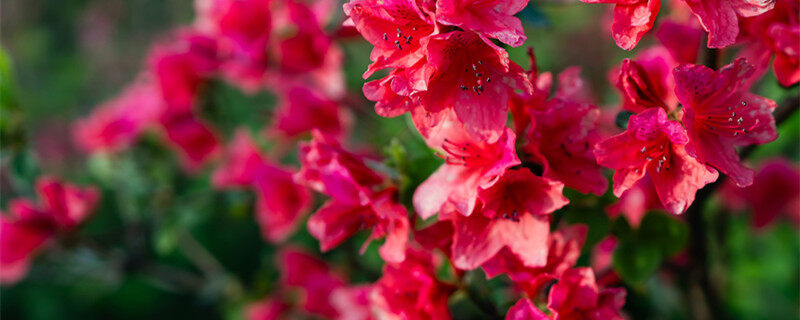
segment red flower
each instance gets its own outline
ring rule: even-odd
[[[684,65],[676,69],[674,73],[676,81],[676,94],[684,107],[685,112],[682,121],[690,138],[687,151],[703,163],[708,163],[732,178],[737,185],[746,186],[752,184],[754,172],[742,165],[735,147],[753,144],[762,144],[770,142],[778,137],[772,111],[777,106],[774,101],[749,93],[743,85],[754,70],[744,59],[738,59],[718,71],[699,65]]]
[[[277,299],[273,298],[268,298],[257,302],[249,304],[245,309],[245,318],[248,320],[280,320],[289,309],[288,305]]]
[[[614,20],[612,26],[613,37],[617,45],[624,50],[630,50],[634,48],[645,33],[653,27],[661,5],[661,0],[580,0],[585,3],[611,3],[615,4],[614,13]]]
[[[205,123],[200,119],[190,110],[172,109],[168,109],[161,116],[159,120],[167,139],[171,142],[174,147],[179,151],[184,164],[189,170],[195,170],[216,154],[219,148],[218,139],[215,132]]]
[[[432,255],[425,251],[409,248],[406,254],[406,259],[400,264],[387,263],[384,267],[383,275],[374,286],[374,291],[371,297],[373,307],[379,319],[434,320],[445,320],[451,318],[448,307],[448,298],[455,288],[439,281],[436,277],[437,262]]]
[[[548,302],[548,307],[553,314],[553,320],[624,320],[620,313],[625,301],[625,293],[624,289],[613,288],[601,290],[597,287],[594,274],[590,268],[577,268],[568,270],[550,290]]]
[[[526,267],[539,267],[547,264],[549,226],[550,222],[549,214],[567,204],[568,200],[561,194],[563,187],[562,183],[536,176],[527,169],[509,170],[492,186],[479,192],[482,205],[476,212],[466,218],[463,214],[445,212],[445,218],[453,219],[454,233],[452,248],[452,263],[458,268],[467,270],[476,268],[497,254],[501,249],[506,248],[517,257]]]
[[[172,42],[156,47],[150,55],[150,68],[160,89],[165,102],[169,108],[182,110],[191,109],[196,99],[201,86],[219,67],[218,51],[216,39],[190,32],[184,32],[173,36]]]
[[[704,29],[709,32],[707,46],[710,48],[721,48],[734,44],[739,33],[739,17],[749,17],[756,16],[773,9],[776,1],[720,0],[684,0],[694,14],[699,20]]]
[[[424,219],[431,217],[447,203],[453,204],[462,215],[470,215],[474,210],[478,196],[479,189],[491,187],[508,168],[520,164],[514,148],[515,136],[511,130],[506,128],[502,136],[495,143],[489,143],[473,139],[468,135],[462,124],[455,119],[455,115],[451,111],[438,127],[440,130],[430,133],[427,143],[431,146],[444,151],[445,163],[416,189],[413,200],[415,209],[418,215]]]
[[[505,320],[547,320],[550,318],[540,310],[527,298],[523,298],[518,301],[515,305],[511,307],[506,315]]]
[[[716,171],[704,165],[686,153],[685,145],[690,141],[686,131],[678,122],[668,120],[663,108],[651,108],[630,117],[627,131],[597,144],[594,151],[599,164],[616,169],[614,176],[614,194],[618,197],[646,175],[652,180],[661,202],[667,210],[677,215],[684,212],[693,201],[695,192],[703,186],[716,180],[719,175]]]
[[[583,193],[593,193],[601,196],[607,189],[607,181],[602,173],[602,168],[597,164],[591,147],[601,139],[597,129],[599,110],[593,105],[580,102],[583,90],[583,81],[579,76],[579,68],[569,68],[559,75],[560,88],[554,97],[545,102],[533,100],[534,105],[526,105],[525,112],[536,121],[527,131],[526,144],[521,148],[531,159],[525,160],[543,165],[544,169],[543,176],[563,182],[567,187],[573,188]]]
[[[213,178],[216,187],[239,187],[246,186],[252,188],[257,197],[256,208],[256,219],[259,223],[264,238],[274,242],[283,241],[293,233],[301,219],[307,214],[311,203],[310,193],[302,186],[295,183],[291,171],[271,163],[261,155],[257,147],[246,132],[240,130],[229,147],[227,163],[215,172]]]
[[[269,130],[278,134],[280,138],[295,137],[307,133],[316,128],[322,133],[327,136],[339,137],[344,135],[348,125],[346,115],[337,102],[331,99],[309,86],[301,85],[290,85],[278,90],[279,102],[275,112],[274,121]]]
[[[436,32],[434,24],[429,13],[425,13],[414,0],[394,0],[386,2],[371,0],[354,0],[344,4],[344,11],[364,38],[374,46],[370,58],[373,62],[365,73],[364,78],[369,77],[374,71],[389,67],[409,67],[425,57],[420,40]]]
[[[320,132],[316,130],[312,132],[314,140],[300,145],[300,157],[303,167],[296,175],[295,179],[302,182],[310,187],[331,197],[310,219],[308,223],[309,233],[320,241],[321,251],[327,251],[340,244],[359,230],[371,228],[372,234],[363,247],[362,252],[372,239],[386,236],[386,241],[379,250],[385,261],[398,262],[403,260],[410,227],[405,208],[398,202],[396,189],[392,187],[386,188],[381,191],[374,191],[385,179],[368,167],[362,158],[344,150],[336,143],[324,137]]]
[[[755,228],[762,228],[767,226],[783,213],[797,225],[800,220],[800,184],[800,171],[796,164],[791,163],[784,159],[777,158],[765,162],[760,167],[752,185],[744,188],[740,188],[731,183],[727,183],[723,189],[724,201],[722,203],[735,209],[740,209],[747,207],[752,210],[752,223]]]
[[[740,26],[742,29],[743,37],[749,41],[743,51],[742,55],[746,56],[750,62],[756,64],[758,70],[753,78],[759,78],[762,73],[766,71],[770,57],[774,55],[773,69],[778,80],[783,86],[790,86],[800,81],[800,45],[795,41],[800,35],[800,19],[797,14],[800,9],[800,3],[793,0],[780,0],[775,2],[775,8],[766,13],[754,17],[742,19]]]
[[[330,298],[331,294],[335,289],[343,287],[345,283],[344,279],[330,270],[324,261],[318,259],[298,249],[289,248],[281,250],[278,254],[277,260],[277,264],[281,273],[281,283],[285,286],[291,288],[299,288],[302,294],[300,305],[306,311],[313,314],[329,318],[336,318],[338,313],[331,303]]]
[[[650,108],[661,108],[668,112],[672,112],[677,108],[678,100],[674,93],[675,83],[671,72],[678,64],[664,47],[654,47],[642,52],[635,60],[624,59],[619,70],[616,85],[623,97],[623,108],[632,112],[638,113]]]
[[[0,283],[15,283],[24,277],[28,269],[29,261],[43,244],[58,233],[71,231],[91,214],[99,198],[99,192],[93,188],[83,188],[59,182],[50,178],[39,178],[36,183],[36,189],[41,205],[37,206],[27,199],[17,199],[10,201],[10,214],[0,214]]]
[[[573,267],[579,258],[586,236],[587,228],[582,225],[574,225],[551,233],[549,237],[549,246],[546,265],[538,267],[527,267],[507,249],[503,249],[496,255],[481,266],[486,273],[488,277],[494,277],[503,273],[507,274],[515,284],[529,296],[535,297],[548,282],[561,277],[563,273]]]
[[[479,33],[488,37],[495,38],[513,47],[517,47],[523,44],[526,39],[520,19],[513,17],[527,5],[528,0],[492,0],[488,1],[466,0],[438,0],[436,4],[436,15],[437,21],[443,24],[457,26],[465,30]]]
[[[142,79],[132,84],[118,96],[96,108],[88,118],[77,121],[73,126],[73,135],[75,143],[86,152],[117,151],[127,147],[134,142],[145,128],[155,122],[164,107],[163,101],[159,89],[149,81]]]
[[[526,79],[521,68],[515,63],[508,60],[508,53],[484,37],[472,32],[454,31],[444,34],[431,36],[425,48],[428,63],[425,67],[430,68],[432,73],[427,83],[427,90],[419,92],[420,102],[428,112],[435,113],[451,107],[468,132],[476,138],[493,144],[503,133],[507,119],[508,103],[511,95],[517,90],[531,91],[530,84]]]

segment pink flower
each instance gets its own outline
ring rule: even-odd
[[[471,215],[476,205],[479,189],[485,189],[495,184],[500,176],[510,167],[520,164],[514,147],[515,135],[511,130],[506,128],[502,136],[495,143],[489,143],[473,139],[468,135],[462,124],[455,119],[455,115],[451,111],[438,127],[441,129],[430,134],[427,142],[432,147],[440,149],[444,152],[445,163],[416,189],[413,199],[415,209],[418,215],[424,219],[431,217],[447,203],[453,204],[462,215]]]
[[[310,313],[328,318],[336,318],[339,314],[331,303],[330,298],[331,292],[344,286],[345,282],[342,277],[332,272],[328,267],[325,262],[298,249],[291,248],[281,250],[278,254],[277,264],[281,273],[281,283],[287,287],[300,289],[301,295],[300,306],[306,311]]]
[[[327,136],[339,137],[344,135],[348,125],[346,115],[337,102],[327,97],[322,93],[312,87],[303,85],[291,85],[278,89],[279,102],[275,112],[274,121],[269,130],[276,133],[281,137],[295,137],[307,133],[316,128]]]
[[[451,318],[447,302],[451,292],[455,289],[450,285],[443,283],[436,278],[436,269],[439,264],[432,255],[425,251],[409,248],[406,254],[406,259],[400,264],[387,263],[384,267],[383,275],[374,286],[374,290],[371,296],[372,305],[379,319],[436,320],[446,320]]]
[[[384,2],[373,0],[354,0],[344,4],[344,11],[364,38],[374,46],[370,58],[373,62],[364,75],[365,78],[369,77],[374,71],[389,67],[409,67],[425,57],[420,40],[435,33],[435,26],[431,17],[431,13],[424,13],[415,0],[393,0],[389,2]]]
[[[578,320],[582,319],[597,320],[624,320],[620,313],[625,301],[626,294],[624,289],[615,288],[599,290],[596,283],[594,274],[590,268],[576,268],[568,270],[550,290],[548,302],[548,307],[553,314],[553,320]]]
[[[256,206],[256,219],[260,225],[263,237],[273,242],[281,242],[291,235],[296,229],[300,221],[308,212],[311,202],[311,196],[308,190],[294,182],[291,170],[280,167],[270,162],[260,154],[258,148],[247,133],[243,131],[239,131],[229,147],[226,164],[215,171],[213,178],[216,187],[248,187],[252,188],[257,197]]]
[[[788,216],[796,225],[800,220],[798,215],[800,211],[800,171],[796,165],[782,158],[775,158],[767,161],[761,165],[751,185],[742,189],[729,182],[725,185],[722,192],[724,199],[723,204],[734,209],[742,209],[746,207],[752,210],[752,223],[755,228],[762,228],[767,226],[782,214]]]
[[[168,109],[161,116],[159,120],[167,139],[171,142],[172,146],[180,152],[181,158],[185,166],[192,172],[197,169],[204,163],[215,155],[219,148],[218,139],[216,133],[190,110],[172,109]]]
[[[678,64],[664,47],[654,47],[642,52],[635,60],[629,59],[623,59],[615,85],[623,97],[623,108],[634,113],[638,113],[650,108],[661,108],[668,112],[676,110],[678,102],[674,92],[675,83],[671,72]]]
[[[225,75],[248,91],[253,91],[261,85],[261,81],[268,66],[268,58],[267,54],[272,28],[272,18],[268,0],[232,0],[210,1],[199,1],[202,7],[198,11],[198,28],[205,31],[211,36],[218,40],[220,55],[223,60],[220,68]]]
[[[453,220],[454,234],[452,248],[452,260],[455,267],[467,270],[476,268],[497,254],[501,249],[506,248],[518,258],[526,267],[539,267],[547,264],[549,226],[550,222],[549,214],[567,204],[568,200],[561,194],[563,187],[562,183],[536,176],[527,169],[509,170],[492,186],[479,192],[482,205],[475,213],[466,217],[462,214],[446,212],[446,216]]]
[[[612,26],[613,37],[617,45],[624,50],[630,50],[634,48],[645,33],[653,27],[661,5],[661,0],[580,0],[585,3],[611,3],[615,4],[614,13],[614,20]]]
[[[494,277],[504,273],[508,275],[515,284],[529,296],[536,297],[547,283],[560,277],[566,271],[573,267],[579,258],[586,236],[587,228],[582,225],[575,225],[555,231],[549,235],[549,246],[546,265],[538,267],[527,267],[507,249],[503,249],[496,255],[481,266],[486,273],[488,277]]]
[[[99,192],[93,188],[84,188],[62,183],[51,178],[39,178],[36,183],[36,190],[39,197],[40,205],[36,205],[27,199],[15,199],[10,202],[10,214],[0,214],[0,282],[6,284],[14,283],[22,279],[26,275],[30,261],[41,247],[51,238],[59,233],[71,231],[91,214],[99,198]]]
[[[266,298],[266,299],[253,303],[252,303],[245,307],[245,318],[248,320],[280,320],[289,309],[288,305],[277,299],[273,298]]]
[[[517,47],[523,44],[526,39],[520,19],[513,17],[527,5],[528,0],[494,0],[488,1],[466,0],[438,0],[436,4],[436,15],[437,21],[443,24],[457,26],[465,30],[476,32],[488,37],[495,38],[513,47]]]
[[[391,188],[374,194],[367,205],[363,205],[344,202],[334,198],[325,203],[309,220],[308,229],[312,236],[320,241],[321,250],[325,252],[337,246],[357,232],[363,229],[372,229],[372,233],[361,249],[362,253],[373,239],[385,237],[386,241],[379,249],[380,256],[388,262],[402,262],[405,258],[405,251],[410,227],[405,208],[398,202],[396,190]]]
[[[332,305],[337,311],[339,320],[368,320],[373,319],[371,309],[370,296],[374,290],[372,285],[361,285],[338,288],[331,293],[330,300]]]
[[[672,58],[679,63],[696,63],[698,54],[700,48],[703,35],[703,31],[694,25],[690,24],[679,23],[667,20],[662,23],[657,32],[657,37],[663,46],[669,51]]]
[[[707,46],[710,48],[719,48],[726,47],[735,43],[739,32],[739,17],[751,17],[759,15],[773,9],[776,1],[720,0],[684,0],[693,13],[699,20],[704,29],[708,32],[708,41]]]
[[[718,173],[687,154],[684,146],[690,141],[686,131],[678,122],[668,120],[663,108],[651,108],[631,117],[626,131],[597,144],[594,151],[600,165],[615,169],[614,179],[614,194],[618,197],[633,186],[647,174],[651,179],[661,202],[667,210],[677,215],[684,212],[693,201],[696,190],[717,179]]]
[[[419,92],[420,102],[428,112],[436,113],[446,108],[453,108],[459,121],[463,123],[467,131],[477,139],[484,140],[490,143],[497,141],[504,131],[505,124],[507,120],[508,102],[515,90],[531,91],[530,84],[526,79],[521,68],[515,63],[508,60],[508,53],[484,37],[472,32],[454,31],[444,34],[431,36],[425,48],[428,59],[427,67],[432,72],[427,83],[427,90]]]
[[[742,29],[743,37],[749,41],[743,51],[743,55],[747,57],[749,61],[758,67],[753,78],[759,78],[766,68],[772,55],[774,55],[773,69],[778,80],[783,86],[790,86],[800,81],[800,49],[796,39],[800,33],[800,19],[796,14],[800,9],[800,4],[793,0],[780,0],[775,2],[775,8],[766,13],[754,17],[742,19],[740,26]]]
[[[777,106],[774,101],[749,93],[743,85],[754,70],[744,59],[738,59],[731,64],[727,65],[718,71],[699,65],[683,65],[674,71],[676,83],[676,94],[684,107],[684,115],[682,121],[691,140],[686,150],[702,163],[707,163],[731,177],[738,186],[746,186],[752,184],[754,172],[742,165],[735,147],[753,144],[764,144],[778,138],[772,111]]]
[[[623,192],[615,204],[608,206],[606,210],[612,218],[620,214],[624,215],[631,226],[637,228],[648,210],[657,209],[664,209],[652,181],[646,176],[637,182],[629,189]]]
[[[162,98],[159,89],[146,79],[141,79],[132,84],[118,96],[96,108],[88,118],[77,121],[73,126],[73,135],[75,143],[83,150],[91,153],[105,151],[117,151],[125,148],[132,144],[146,127],[153,124],[164,107]]]
[[[607,189],[607,181],[602,173],[602,168],[597,164],[591,147],[601,139],[597,129],[597,122],[599,115],[599,110],[591,104],[578,102],[583,90],[582,81],[578,74],[580,69],[570,68],[559,74],[559,81],[561,86],[555,96],[545,102],[540,100],[541,105],[528,105],[526,111],[535,121],[528,131],[525,144],[521,149],[531,158],[526,160],[544,165],[543,177],[563,182],[568,187],[573,188],[583,193],[593,193],[601,196]]]
[[[218,49],[215,39],[191,32],[184,32],[174,35],[170,42],[155,47],[149,58],[150,68],[162,93],[163,98],[169,109],[175,109],[184,110],[192,108],[201,86],[219,66]]]
[[[506,315],[505,320],[547,320],[550,318],[540,310],[527,298],[523,298],[518,301],[515,305],[511,307]]]
[[[396,189],[391,187],[376,191],[385,180],[365,164],[362,158],[344,150],[335,142],[324,137],[320,132],[315,130],[311,142],[300,144],[300,157],[303,167],[296,175],[295,179],[318,191],[326,194],[332,197],[309,220],[308,229],[312,236],[320,240],[321,251],[328,251],[362,229],[372,229],[372,234],[362,248],[362,252],[373,239],[387,237],[379,252],[386,261],[401,262],[404,258],[406,244],[408,240],[409,224],[405,207],[398,202]]]

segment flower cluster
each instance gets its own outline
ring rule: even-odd
[[[569,67],[557,74],[540,71],[532,48],[528,71],[510,59],[505,48],[522,46],[527,39],[518,15],[529,3],[523,0],[351,0],[343,4],[343,17],[334,1],[268,0],[196,0],[196,21],[171,33],[151,49],[144,69],[125,90],[73,125],[73,141],[87,153],[123,153],[144,134],[153,133],[171,147],[188,175],[210,174],[211,187],[219,191],[238,189],[254,194],[253,216],[265,241],[279,249],[274,263],[282,277],[257,301],[247,300],[246,315],[251,320],[314,317],[345,319],[451,319],[451,299],[469,290],[465,274],[479,269],[488,278],[502,278],[511,286],[505,319],[624,319],[625,292],[609,264],[617,240],[612,235],[596,246],[591,268],[582,257],[591,250],[585,225],[559,219],[562,210],[583,205],[578,200],[601,197],[609,191],[608,169],[614,170],[610,188],[617,201],[606,208],[610,216],[624,215],[629,225],[638,228],[647,210],[656,209],[679,215],[691,207],[699,190],[725,176],[729,179],[723,190],[733,208],[754,207],[754,225],[761,227],[800,205],[797,167],[779,161],[766,163],[758,174],[743,164],[737,148],[776,140],[775,101],[749,92],[771,63],[778,81],[787,87],[800,81],[798,1],[688,0],[675,4],[670,16],[656,25],[661,0],[581,0],[588,3],[615,3],[611,31],[618,46],[631,51],[652,27],[659,42],[624,60],[608,74],[620,97],[618,107],[601,107],[579,67]],[[345,90],[341,41],[359,34],[372,45],[362,91],[380,117],[408,117],[426,146],[440,158],[440,166],[411,190],[375,151],[356,148],[347,139],[353,122],[352,99]],[[50,239],[68,233],[92,213],[100,192],[42,178],[36,185],[41,204],[22,199],[12,201],[0,224],[0,282],[11,283],[24,277],[30,260]],[[258,133],[239,126],[228,137],[203,116],[205,109],[218,108],[208,96],[219,80],[250,94],[269,92],[277,98],[271,121]],[[383,261],[382,272],[369,283],[350,283],[353,276],[291,242],[302,226],[324,254],[365,233],[362,255],[373,241],[382,242],[377,253]],[[698,55],[706,31],[708,49],[744,45],[728,65],[697,65],[699,59],[720,60],[715,54]]]

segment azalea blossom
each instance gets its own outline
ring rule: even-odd
[[[439,126],[441,130],[431,133],[427,141],[430,146],[442,150],[445,163],[424,182],[417,188],[414,194],[414,208],[419,216],[426,219],[434,215],[446,204],[451,204],[463,215],[467,216],[473,213],[477,203],[479,190],[488,188],[495,184],[507,169],[520,163],[514,148],[515,134],[510,129],[506,128],[503,135],[494,143],[488,143],[474,139],[469,135],[452,112]]]
[[[295,183],[293,179],[293,171],[272,163],[262,156],[251,137],[245,132],[240,130],[229,147],[226,164],[216,170],[212,180],[216,186],[221,188],[236,187],[250,187],[256,195],[256,219],[259,223],[263,236],[271,242],[281,242],[291,235],[296,229],[301,219],[308,213],[311,202],[311,196],[308,190],[304,187]]]
[[[793,0],[777,0],[775,4],[775,8],[766,13],[749,18],[742,19],[740,25],[742,36],[745,40],[746,45],[741,54],[756,66],[755,78],[759,78],[766,70],[770,59],[774,56],[772,65],[776,77],[782,86],[790,86],[800,82],[800,46],[795,40],[800,34],[800,18],[797,14],[800,10],[800,3]]]
[[[781,158],[767,160],[761,164],[754,178],[754,183],[745,188],[741,188],[730,182],[723,187],[722,194],[725,200],[722,204],[733,209],[740,210],[747,208],[751,210],[752,218],[752,225],[756,228],[764,228],[783,215],[790,219],[796,225],[800,225],[800,170],[797,165]]]
[[[362,252],[373,239],[385,237],[386,241],[379,250],[382,257],[387,261],[400,262],[405,258],[405,250],[410,228],[405,207],[398,202],[397,191],[393,186],[377,190],[384,180],[379,174],[368,167],[362,158],[343,149],[336,142],[325,137],[318,131],[313,131],[314,138],[310,142],[301,144],[301,152],[300,157],[303,168],[295,175],[295,179],[315,190],[326,194],[331,197],[308,221],[308,231],[320,241],[321,251],[327,251],[339,245],[346,239],[362,229],[372,229],[372,234],[362,248]]]
[[[743,18],[756,16],[772,10],[776,1],[772,0],[759,0],[755,1],[741,0],[683,0],[699,20],[702,26],[708,33],[708,39],[707,46],[710,48],[719,48],[726,47],[735,43],[739,32],[739,19]]]
[[[544,168],[542,176],[562,182],[568,187],[573,188],[583,193],[593,193],[601,196],[607,189],[607,181],[592,152],[592,146],[601,139],[597,129],[597,122],[600,112],[594,105],[580,101],[587,100],[584,93],[585,89],[577,68],[570,68],[559,74],[559,88],[554,97],[546,101],[529,100],[531,104],[525,104],[522,111],[513,114],[516,118],[520,113],[527,113],[531,119],[535,120],[526,133],[525,143],[522,147],[524,161],[541,164]]]
[[[549,245],[546,264],[539,267],[527,267],[510,251],[504,248],[481,266],[489,278],[503,274],[507,274],[517,287],[531,297],[536,297],[548,283],[561,277],[563,273],[573,267],[579,258],[588,230],[585,225],[574,225],[549,233]]]
[[[549,320],[550,318],[540,310],[527,298],[523,298],[518,301],[515,305],[510,308],[506,315],[505,320]]]
[[[742,165],[735,147],[753,144],[762,144],[770,142],[778,137],[772,112],[777,106],[774,101],[748,92],[748,88],[743,85],[755,69],[743,59],[738,59],[717,71],[701,65],[684,65],[675,69],[674,74],[676,82],[676,94],[684,108],[683,123],[690,139],[686,150],[701,162],[709,164],[732,178],[735,183],[741,187],[752,184],[754,172]]]
[[[580,0],[585,3],[611,3],[615,4],[614,11],[614,18],[612,26],[612,35],[617,45],[624,50],[632,50],[638,43],[641,39],[643,35],[653,27],[661,5],[661,0],[635,0],[631,1],[619,0]]]
[[[28,199],[15,199],[10,202],[8,214],[0,214],[0,283],[7,284],[14,283],[25,277],[31,260],[46,243],[58,234],[71,231],[91,215],[99,199],[99,191],[91,187],[84,188],[64,183],[48,177],[37,179],[36,186],[36,192],[39,197],[39,205]]]
[[[437,21],[443,24],[457,26],[463,29],[480,33],[486,37],[495,38],[513,47],[517,47],[523,44],[527,38],[524,34],[521,21],[514,16],[528,4],[528,0],[499,0],[487,1],[465,0],[437,0],[436,5],[436,15]]]
[[[435,271],[438,264],[434,256],[425,251],[409,248],[406,254],[406,259],[400,264],[387,263],[384,267],[382,276],[376,283],[370,298],[378,319],[397,319],[420,320],[424,319],[439,320],[446,320],[451,318],[447,303],[448,298],[455,288],[438,280]]]
[[[651,179],[662,204],[667,210],[675,214],[679,214],[685,211],[693,201],[697,190],[717,179],[718,172],[695,159],[686,152],[686,145],[689,141],[689,136],[680,123],[668,120],[663,108],[651,108],[631,117],[626,132],[596,144],[594,152],[599,163],[615,170],[613,193],[618,197],[631,188],[646,175]]]
[[[626,293],[624,289],[616,288],[599,289],[597,285],[593,271],[588,267],[571,269],[563,274],[559,280],[550,290],[548,301],[548,308],[553,314],[553,320],[583,319],[598,320],[622,320],[621,309],[625,303]]]

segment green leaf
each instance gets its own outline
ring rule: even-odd
[[[668,258],[680,252],[685,246],[688,240],[689,234],[689,230],[685,223],[673,217],[663,213],[651,212],[644,217],[642,221],[641,226],[638,232],[640,240],[653,244],[659,247],[663,256]]]
[[[662,259],[661,253],[659,248],[651,243],[634,241],[621,241],[614,253],[614,268],[623,280],[630,284],[636,284],[648,279],[660,266]]]

